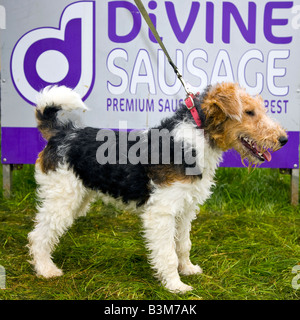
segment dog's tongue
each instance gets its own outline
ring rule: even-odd
[[[270,162],[272,158],[271,154],[270,153],[267,149],[263,154],[262,152],[262,154],[266,161]],[[254,147],[256,148],[256,150],[260,151],[259,150],[256,143],[254,143]]]
[[[264,157],[266,161],[270,162],[272,158],[272,157],[269,151],[265,151],[263,154],[263,158]]]

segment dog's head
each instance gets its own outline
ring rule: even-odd
[[[264,106],[263,99],[259,96],[253,97],[235,83],[222,83],[211,87],[203,101],[202,108],[206,118],[205,128],[211,140],[220,148],[224,151],[233,148],[240,153],[242,159],[248,158],[249,164],[259,164],[265,161],[270,161],[272,157],[270,152],[278,150],[288,142],[287,134],[283,128],[266,114],[266,109]]]

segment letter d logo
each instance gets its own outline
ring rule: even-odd
[[[39,28],[30,31],[20,38],[13,51],[11,58],[11,74],[14,85],[19,94],[30,104],[35,104],[36,95],[45,86],[54,84],[65,85],[72,88],[82,96],[80,97],[84,100],[88,97],[93,87],[95,76],[95,1],[74,2],[66,7],[61,15],[59,28]]]

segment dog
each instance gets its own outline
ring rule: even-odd
[[[131,132],[105,131],[89,127],[77,126],[73,120],[62,118],[61,113],[65,114],[74,110],[88,110],[79,95],[69,88],[62,86],[47,87],[40,94],[37,100],[36,111],[37,127],[48,143],[38,156],[35,167],[35,178],[38,185],[37,194],[39,201],[34,229],[28,234],[30,255],[37,275],[47,278],[60,276],[64,273],[52,261],[51,255],[60,238],[78,217],[86,214],[92,201],[100,196],[105,203],[112,202],[137,208],[142,219],[146,246],[149,252],[149,259],[156,276],[170,292],[184,293],[194,288],[181,281],[179,274],[190,275],[202,273],[202,269],[190,261],[191,242],[190,237],[191,223],[196,217],[199,207],[211,196],[215,172],[222,158],[222,153],[227,150],[233,148],[240,154],[242,160],[248,159],[249,166],[258,165],[272,158],[272,152],[280,149],[288,140],[287,133],[279,124],[268,117],[261,96],[251,96],[236,83],[221,83],[209,86],[200,94],[194,96],[193,107],[201,122],[200,126],[196,124],[193,115],[185,105],[180,106],[172,116],[162,120],[158,126],[139,132],[140,147],[130,139]],[[164,159],[166,152],[162,150],[163,133],[159,137],[161,142],[155,144],[153,133],[169,132],[169,156]],[[128,161],[130,150],[135,157],[133,162]],[[119,148],[125,148],[127,155]]]

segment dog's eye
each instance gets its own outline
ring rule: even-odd
[[[255,115],[254,111],[250,110],[244,112],[246,113],[246,114],[250,116],[254,116]]]

